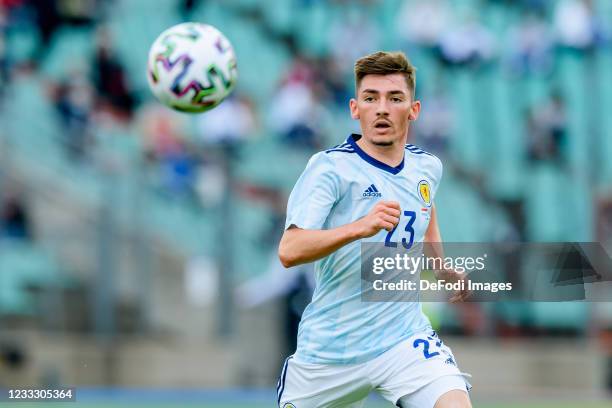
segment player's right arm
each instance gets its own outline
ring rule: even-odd
[[[390,231],[398,224],[400,215],[400,207],[398,202],[390,201],[379,201],[368,214],[355,222],[331,229],[324,230],[320,229],[304,229],[292,224],[286,229],[281,239],[278,252],[281,263],[286,267],[290,267],[305,263],[312,262],[325,257],[347,244],[360,239],[373,236],[383,229]]]

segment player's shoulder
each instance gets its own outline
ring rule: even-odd
[[[327,168],[333,167],[334,168],[342,163],[346,161],[347,156],[357,155],[354,147],[350,142],[345,142],[332,147],[314,154],[309,161],[309,166],[313,166]]]
[[[412,144],[405,144],[405,150],[406,154],[414,157],[419,158],[426,162],[430,162],[438,166],[442,166],[441,160],[435,155],[427,151],[416,145]]]
[[[405,149],[406,158],[409,158],[413,160],[418,160],[418,166],[423,170],[430,170],[435,178],[439,180],[441,178],[443,170],[443,165],[441,160],[435,155],[413,144],[406,144]]]
[[[356,154],[356,151],[353,145],[348,140],[342,143],[320,152],[322,154],[324,154],[332,160],[348,155]]]
[[[326,150],[320,151],[311,156],[308,162],[307,167],[313,170],[324,172],[331,171],[335,170],[339,163],[337,154],[348,153],[343,150],[344,149],[343,145],[339,145],[332,148]]]
[[[405,147],[406,153],[418,156],[422,155],[432,157],[437,157],[431,153],[426,151],[420,147],[416,145],[412,144],[406,144]]]

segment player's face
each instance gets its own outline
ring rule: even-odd
[[[360,121],[363,137],[372,144],[380,146],[391,146],[397,143],[405,144],[409,126],[409,121],[417,119],[420,109],[420,102],[412,100],[412,93],[408,87],[405,77],[399,73],[385,75],[367,75],[363,78],[357,91],[357,98],[350,101],[351,117]]]

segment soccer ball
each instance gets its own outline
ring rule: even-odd
[[[179,111],[193,113],[206,112],[219,104],[232,92],[237,80],[237,70],[235,54],[231,43],[221,32],[211,25],[190,22],[176,25],[162,32],[150,48],[148,59],[148,81],[150,89],[158,100],[167,106]]]

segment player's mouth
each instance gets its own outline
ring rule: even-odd
[[[374,128],[381,132],[383,132],[391,128],[391,124],[389,122],[385,121],[379,121],[374,124]]]

